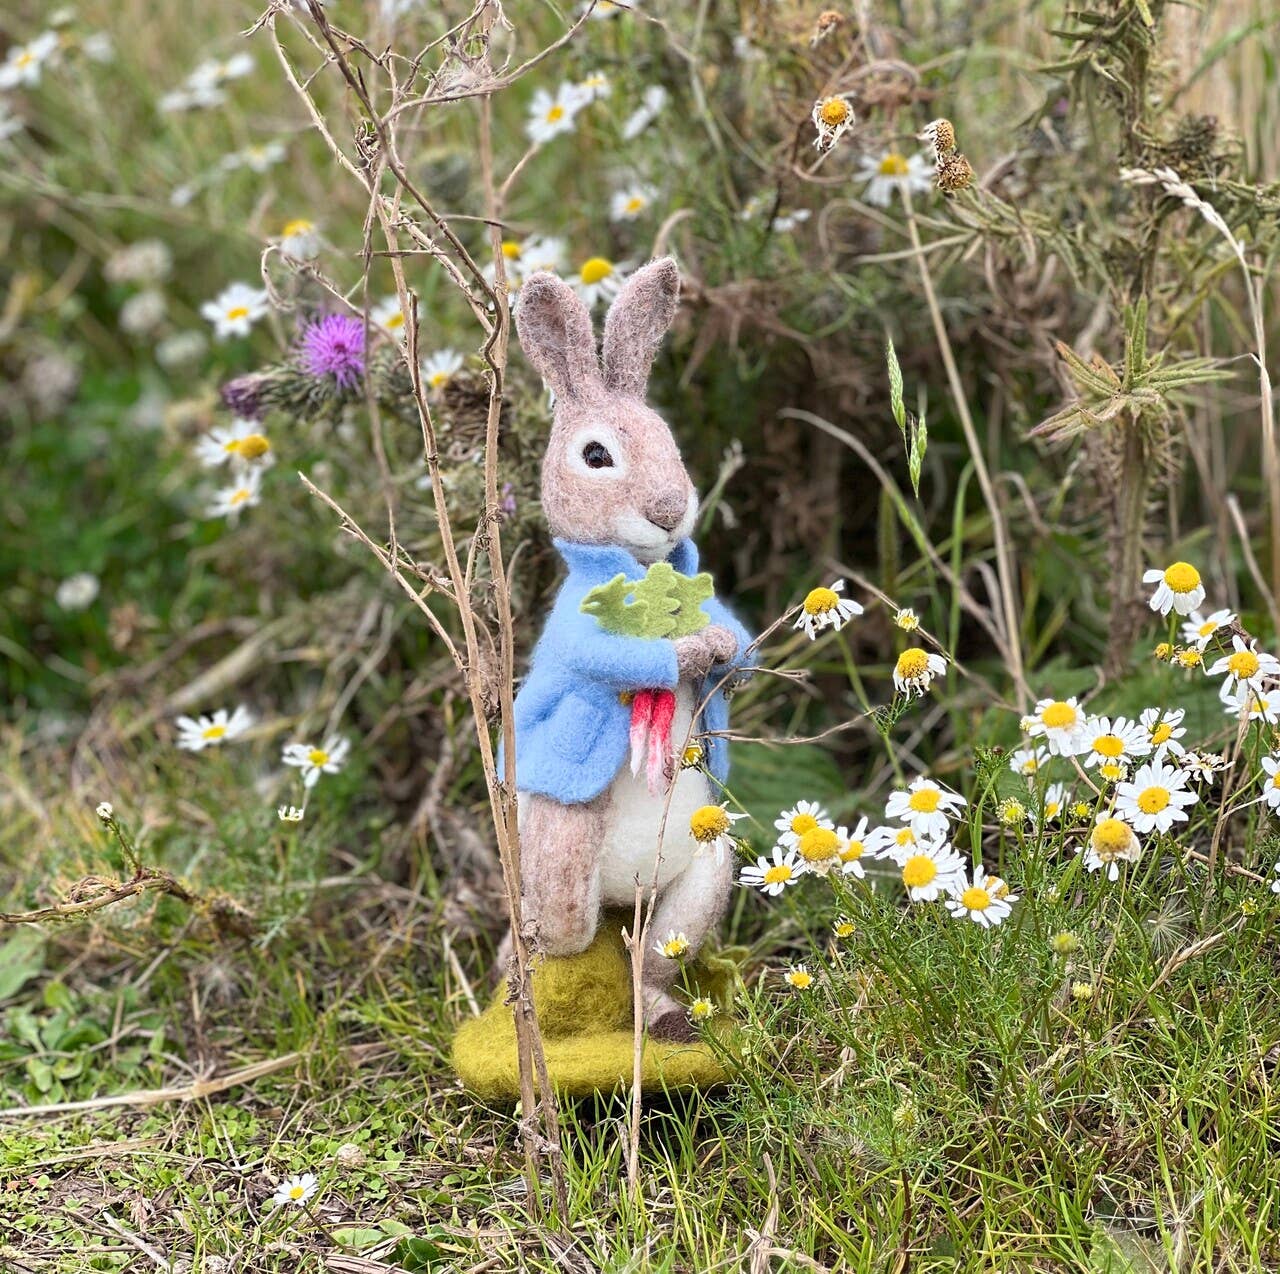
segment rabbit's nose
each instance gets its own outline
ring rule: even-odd
[[[679,525],[685,514],[688,502],[684,493],[672,491],[657,498],[648,504],[644,510],[644,515],[648,520],[662,529],[669,532]]]

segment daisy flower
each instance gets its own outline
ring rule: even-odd
[[[665,941],[659,940],[655,945],[655,950],[665,958],[675,960],[681,959],[689,952],[690,944],[685,933],[672,930]]]
[[[99,578],[91,572],[77,572],[61,581],[55,591],[55,601],[60,608],[69,612],[78,612],[87,609],[98,597],[101,586]]]
[[[397,296],[390,296],[377,303],[370,311],[370,322],[397,339],[401,339],[405,331],[405,316]]]
[[[1028,812],[1025,805],[1016,798],[1011,797],[1001,800],[997,807],[996,815],[999,822],[1004,826],[1012,828],[1020,827],[1026,823],[1028,818]]]
[[[914,195],[928,192],[933,188],[934,165],[924,153],[915,153],[908,158],[895,151],[889,151],[879,157],[863,156],[857,178],[867,183],[863,197],[868,204],[880,207],[889,207],[895,192]]]
[[[283,255],[296,262],[310,262],[318,256],[321,245],[320,233],[314,223],[304,218],[297,218],[289,221],[283,226],[280,241],[280,248]]]
[[[730,813],[724,804],[708,804],[695,810],[690,819],[690,833],[697,844],[697,853],[714,850],[717,862],[723,861],[723,855],[726,849],[733,850],[732,824],[747,816],[743,813]]]
[[[1269,724],[1280,724],[1280,694],[1256,691],[1246,686],[1234,695],[1221,697],[1227,716],[1238,718],[1242,713],[1246,713],[1249,721],[1262,720]]]
[[[665,107],[669,99],[669,94],[663,86],[654,84],[645,88],[641,96],[640,105],[627,117],[622,126],[621,135],[623,140],[632,140],[648,128]]]
[[[852,937],[856,934],[857,930],[855,923],[846,917],[840,917],[832,924],[832,932],[835,937],[839,939],[847,939]]]
[[[801,800],[793,807],[780,813],[774,824],[776,830],[780,833],[779,842],[789,848],[794,848],[805,833],[819,826],[830,828],[834,826],[826,811],[817,802]]]
[[[1081,753],[1087,751],[1085,766],[1121,765],[1128,760],[1147,755],[1152,749],[1149,733],[1144,727],[1123,717],[1112,720],[1104,716],[1088,718],[1082,735]]]
[[[212,300],[201,304],[200,314],[214,325],[215,338],[221,340],[229,336],[248,336],[255,322],[266,314],[269,308],[267,292],[242,282],[235,282],[228,286]]]
[[[784,850],[784,846],[776,845],[772,852],[772,861],[764,856],[758,857],[756,864],[744,866],[739,874],[739,884],[760,889],[765,895],[776,896],[797,881],[802,874],[795,849]]]
[[[1085,717],[1074,696],[1065,700],[1046,698],[1037,702],[1033,713],[1034,719],[1027,733],[1033,737],[1043,737],[1051,754],[1065,756],[1074,755],[1090,745],[1084,739]]]
[[[218,709],[210,716],[201,716],[196,719],[186,716],[179,716],[175,722],[178,732],[176,746],[181,749],[199,752],[210,746],[216,746],[236,738],[249,729],[254,724],[254,718],[245,706],[238,706],[231,712],[225,709]]]
[[[1263,800],[1273,812],[1280,808],[1280,756],[1270,755],[1261,759],[1261,765],[1266,777],[1266,781],[1263,793]]]
[[[219,166],[225,171],[231,172],[241,169],[247,169],[256,174],[266,173],[270,168],[282,162],[288,153],[284,142],[274,141],[252,145],[226,155]]]
[[[646,184],[635,184],[613,193],[610,202],[610,219],[614,221],[633,221],[640,217],[652,204],[657,194],[656,188]]]
[[[838,631],[851,619],[863,613],[863,607],[857,602],[840,596],[845,586],[844,579],[838,579],[829,586],[822,586],[812,589],[806,596],[801,606],[801,612],[793,627],[797,629],[803,629],[813,641],[826,626]]]
[[[209,433],[198,440],[195,448],[197,459],[207,467],[215,467],[229,462],[233,465],[248,465],[258,461],[263,468],[273,462],[268,438],[259,431],[260,427],[255,421],[237,419],[227,426],[214,427]]]
[[[1188,615],[1199,608],[1205,597],[1205,591],[1198,570],[1189,563],[1177,561],[1164,570],[1152,569],[1143,574],[1143,583],[1156,585],[1149,603],[1151,609],[1166,616],[1172,608],[1180,615]]]
[[[530,237],[521,245],[520,264],[522,275],[541,270],[545,271],[560,272],[564,267],[568,256],[567,243],[562,237],[535,235]]]
[[[34,85],[38,83],[44,66],[57,51],[59,44],[58,33],[48,30],[26,44],[12,46],[4,63],[0,65],[0,89],[10,89],[24,85]]]
[[[252,56],[246,52],[239,52],[225,59],[211,58],[200,63],[189,74],[186,83],[193,88],[204,87],[220,87],[231,80],[241,78],[251,73],[254,68],[254,62]]]
[[[957,814],[966,804],[965,798],[956,793],[948,791],[933,781],[922,776],[912,781],[907,790],[891,792],[885,808],[885,817],[908,823],[914,833],[921,838],[942,837],[947,834],[950,817]]]
[[[813,975],[809,971],[805,965],[796,965],[788,969],[784,976],[784,980],[792,989],[802,991],[809,989],[814,981]]]
[[[1057,820],[1065,807],[1067,799],[1067,791],[1064,783],[1053,783],[1046,789],[1043,806],[1043,821],[1047,823]]]
[[[630,270],[630,263],[615,263],[604,257],[597,256],[586,259],[579,267],[577,273],[568,280],[589,308],[601,301],[612,300],[618,293]]]
[[[852,105],[846,96],[834,95],[816,100],[811,115],[817,134],[815,141],[816,148],[825,151],[834,146],[854,122],[855,117]]]
[[[546,87],[538,89],[531,100],[525,133],[534,144],[543,144],[562,134],[573,130],[576,116],[586,102],[577,87],[568,83],[562,83],[553,95]]]
[[[1233,653],[1217,660],[1208,670],[1210,676],[1226,674],[1220,694],[1224,702],[1231,696],[1233,691],[1238,692],[1246,686],[1261,691],[1263,679],[1280,675],[1280,661],[1269,653],[1255,651],[1241,636],[1232,636]]]
[[[1280,895],[1280,862],[1277,862],[1273,870],[1277,875],[1277,879],[1273,881],[1270,886],[1271,891]]]
[[[906,632],[916,632],[920,625],[919,617],[912,608],[901,608],[896,612],[894,621],[896,626]]]
[[[933,844],[928,840],[922,840],[909,825],[903,827],[881,826],[872,830],[865,839],[866,852],[874,857],[884,855],[899,865],[922,845]]]
[[[226,517],[233,520],[244,509],[257,506],[260,501],[261,470],[257,468],[244,470],[236,482],[229,486],[218,490],[206,510],[206,517]]]
[[[841,864],[841,850],[845,847],[845,842],[838,830],[825,826],[817,826],[803,833],[793,847],[799,856],[799,866],[802,871],[818,875],[825,875]]]
[[[1235,614],[1225,609],[1220,609],[1205,617],[1197,610],[1191,612],[1181,629],[1184,641],[1190,644],[1198,646],[1201,651],[1205,650],[1214,636],[1219,630],[1232,624],[1237,618]]]
[[[945,674],[947,661],[941,654],[927,652],[921,647],[909,647],[900,654],[896,662],[893,674],[895,692],[910,696],[914,694],[922,696],[929,690],[933,677]]]
[[[587,105],[608,96],[612,88],[609,78],[603,72],[595,71],[586,76],[583,80],[577,83],[574,87],[583,104]]]
[[[421,374],[424,384],[431,390],[440,390],[463,367],[463,355],[452,349],[443,349],[432,354],[421,362]]]
[[[1195,804],[1200,798],[1186,788],[1188,777],[1187,772],[1161,762],[1149,762],[1138,768],[1130,782],[1120,784],[1116,790],[1116,812],[1140,832],[1169,832],[1175,822],[1187,821],[1189,816],[1183,807]]]
[[[965,874],[963,861],[958,853],[946,842],[920,844],[901,864],[903,884],[911,901],[916,902],[935,901],[942,893],[953,893],[965,887]]]
[[[278,1185],[272,1200],[274,1206],[293,1204],[300,1207],[304,1206],[315,1193],[318,1187],[318,1181],[314,1174],[308,1172],[288,1179]]]
[[[716,1010],[712,1001],[707,997],[697,997],[689,1005],[689,1016],[695,1024],[707,1021],[714,1016]]]
[[[1012,905],[1018,898],[999,877],[988,876],[983,866],[979,865],[974,868],[972,883],[962,876],[957,886],[945,900],[946,907],[956,919],[968,918],[984,928],[997,926],[1009,916]]]
[[[779,233],[790,233],[798,226],[808,221],[812,215],[810,209],[797,209],[792,212],[775,216],[773,222],[773,229]]]
[[[1218,771],[1224,767],[1225,763],[1223,758],[1217,754],[1186,751],[1178,759],[1178,763],[1191,777],[1196,783],[1212,782]]]
[[[340,771],[350,749],[349,740],[336,735],[328,737],[322,746],[298,743],[286,744],[281,758],[285,764],[300,768],[304,785],[308,788],[313,787],[319,780],[322,774],[335,774]]]
[[[843,826],[836,828],[836,835],[841,845],[838,855],[841,873],[861,879],[865,878],[865,871],[862,860],[867,854],[868,819],[863,816],[851,833]]]
[[[281,805],[277,811],[279,821],[289,823],[294,823],[301,822],[305,812],[303,808],[298,807],[291,805]]]
[[[602,19],[615,17],[639,7],[641,0],[626,0],[626,3],[617,3],[613,0],[598,0],[590,13],[591,19]],[[585,11],[589,6],[589,0],[580,7]]]
[[[1108,880],[1115,881],[1119,874],[1119,863],[1123,861],[1136,862],[1141,854],[1141,843],[1130,824],[1111,813],[1103,811],[1098,813],[1083,859],[1085,869],[1092,872],[1105,868]]]
[[[1036,747],[1019,749],[1010,754],[1009,761],[1010,769],[1015,773],[1029,778],[1035,776],[1050,759],[1050,753],[1046,747]]]

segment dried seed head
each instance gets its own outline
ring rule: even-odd
[[[845,19],[843,14],[836,10],[825,10],[819,14],[810,43],[811,47],[816,46],[829,37],[842,25]]]
[[[936,183],[939,190],[948,195],[965,189],[972,184],[975,174],[966,157],[958,152],[953,152],[939,160],[936,172]]]
[[[956,136],[953,124],[945,118],[939,118],[930,122],[919,135],[919,139],[933,145],[936,157],[940,160],[956,148]]]

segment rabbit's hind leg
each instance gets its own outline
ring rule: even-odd
[[[665,958],[653,949],[656,943],[665,941],[670,931],[683,932],[690,945],[688,954],[692,956],[719,922],[726,908],[733,877],[733,863],[730,855],[707,853],[693,858],[688,867],[662,890],[655,907],[643,966],[642,987],[646,1024],[655,1039],[685,1040],[697,1037],[686,1012],[671,995],[670,988],[679,968],[678,961]]]
[[[594,937],[600,920],[601,886],[598,859],[604,821],[606,799],[602,797],[582,804],[564,805],[537,794],[529,796],[520,823],[523,928],[533,948],[549,956],[573,955],[586,949]]]

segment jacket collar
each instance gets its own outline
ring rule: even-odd
[[[586,544],[559,539],[552,541],[571,571],[579,572],[604,582],[620,573],[630,579],[643,577],[647,568],[641,565],[632,553],[619,546]],[[698,566],[698,551],[692,540],[687,538],[678,543],[666,559],[676,571],[684,575],[696,574]]]

